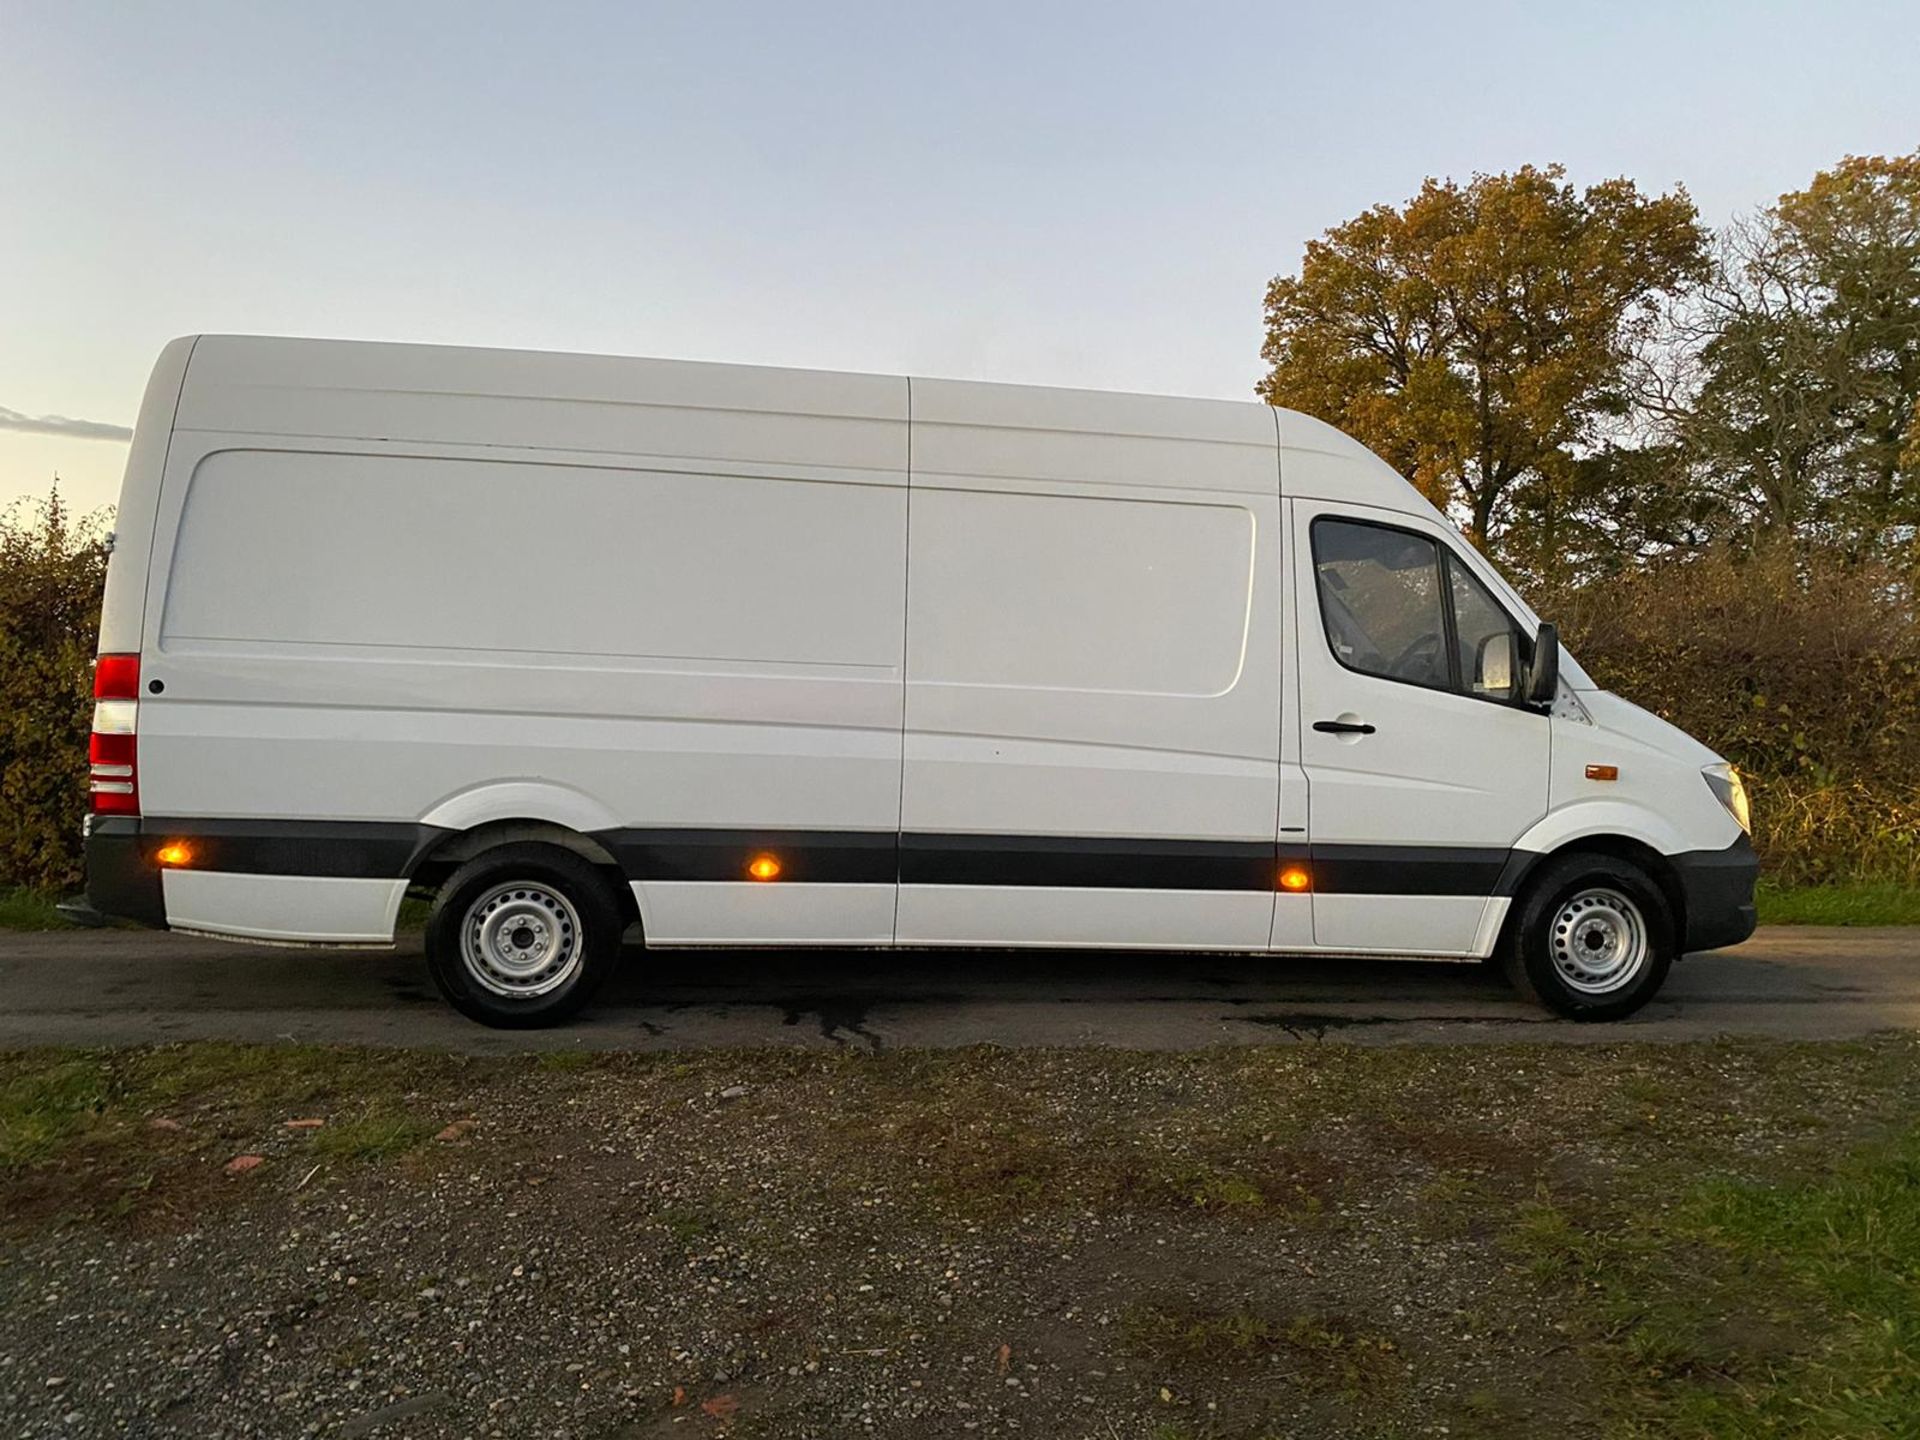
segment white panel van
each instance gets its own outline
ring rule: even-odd
[[[158,926],[247,940],[359,946],[391,942],[409,888],[435,896],[424,947],[437,985],[468,1016],[506,1027],[554,1023],[589,1001],[635,925],[647,946],[1079,946],[1499,958],[1522,991],[1576,1019],[1622,1017],[1653,995],[1676,956],[1747,937],[1756,869],[1740,777],[1705,746],[1595,686],[1521,598],[1403,478],[1351,439],[1306,416],[1253,404],[649,360],[207,335],[169,344],[147,388],[124,482],[101,627],[87,866],[95,908]]]

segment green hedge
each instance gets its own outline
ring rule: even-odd
[[[55,490],[48,501],[18,502],[0,515],[0,885],[62,891],[77,886],[82,877],[81,827],[87,799],[87,740],[92,702],[90,673],[106,565],[105,517],[73,518]]]
[[[1920,631],[1909,586],[1896,572],[1831,554],[1783,548],[1743,557],[1722,551],[1617,577],[1562,597],[1543,610],[1561,622],[1570,648],[1601,684],[1661,715],[1735,761],[1748,777],[1754,801],[1756,840],[1770,876],[1786,885],[1875,880],[1920,885]]]

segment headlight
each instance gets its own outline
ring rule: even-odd
[[[1746,789],[1737,768],[1729,764],[1721,763],[1703,768],[1703,778],[1715,795],[1746,832],[1751,833],[1750,805]]]

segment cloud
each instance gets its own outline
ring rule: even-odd
[[[94,421],[75,419],[57,415],[33,417],[0,405],[0,429],[73,438],[126,442],[131,439],[132,431],[127,427]]]

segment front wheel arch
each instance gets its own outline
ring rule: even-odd
[[[1685,936],[1687,920],[1684,890],[1677,872],[1668,857],[1644,842],[1624,835],[1608,834],[1579,837],[1551,851],[1520,858],[1524,852],[1517,852],[1501,882],[1503,892],[1513,896],[1489,962],[1498,963],[1510,944],[1524,897],[1544,867],[1565,857],[1580,855],[1606,857],[1630,864],[1643,872],[1660,889],[1673,923],[1675,936]]]

